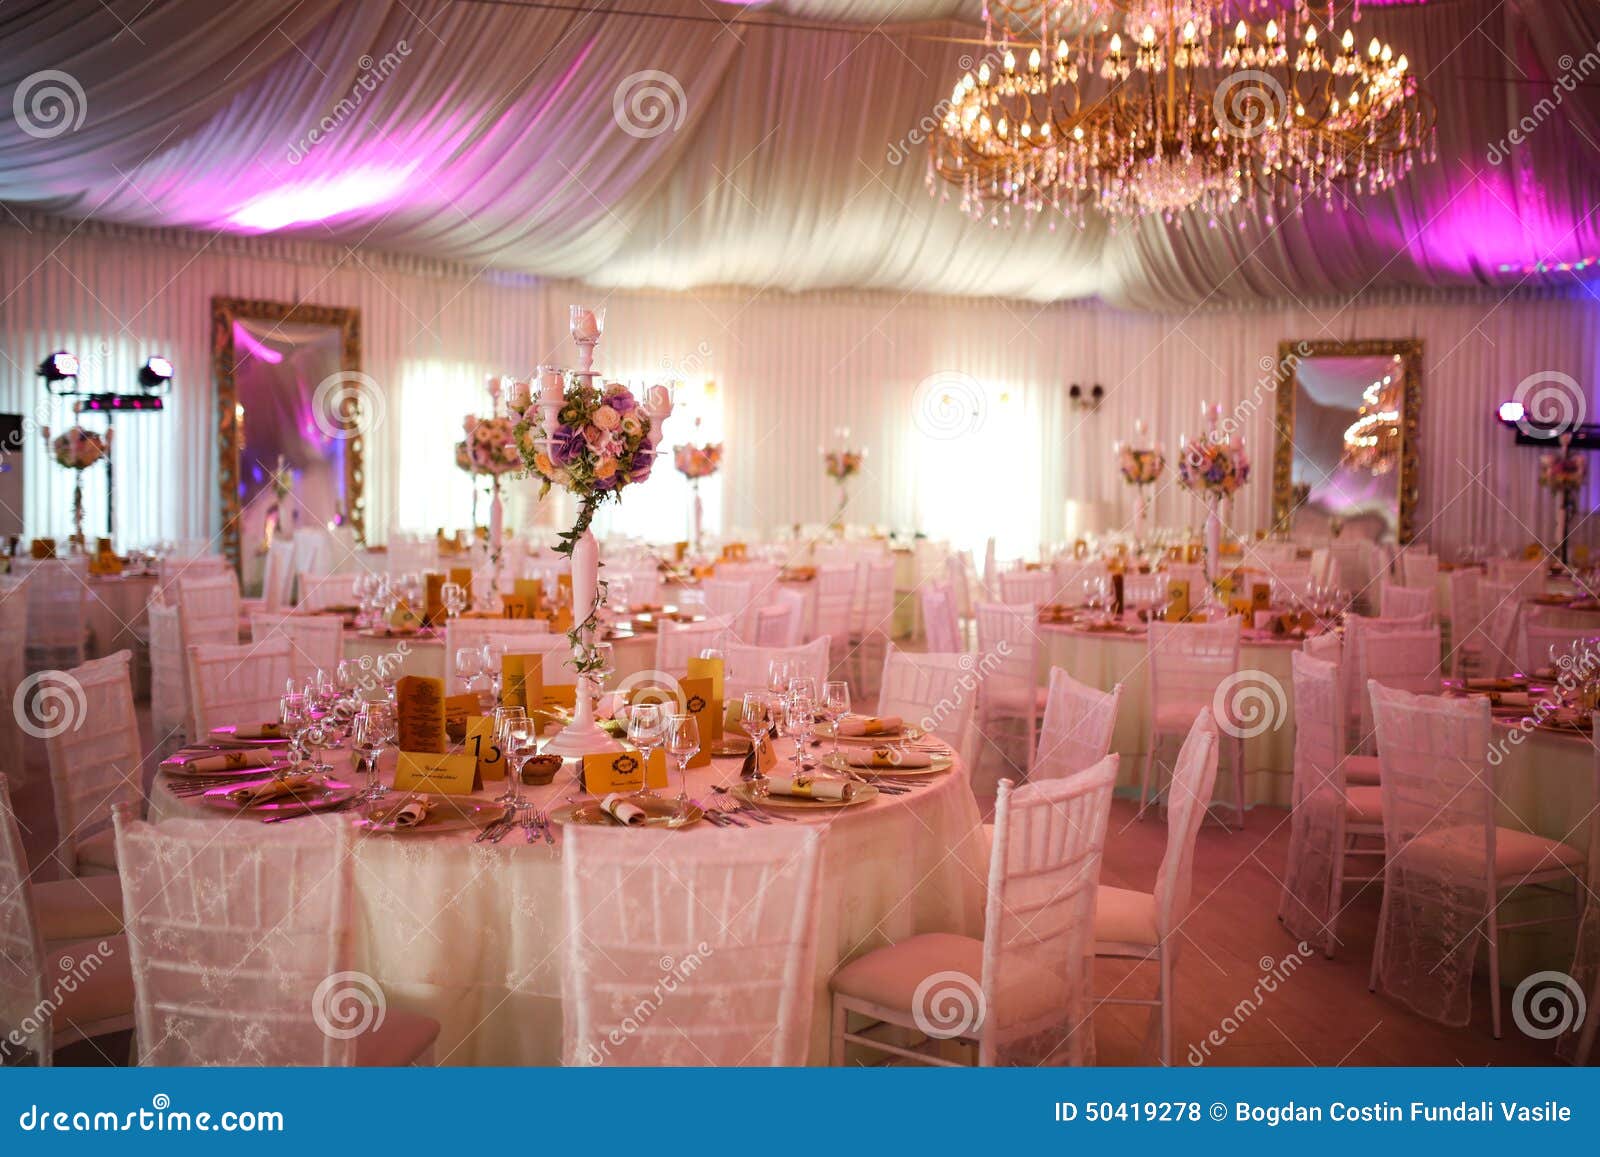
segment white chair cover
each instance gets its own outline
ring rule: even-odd
[[[300,598],[298,609],[304,612],[313,613],[332,607],[345,607],[358,605],[355,587],[360,575],[355,573],[312,575],[301,573],[300,578]]]
[[[1006,604],[1038,606],[1055,602],[1057,587],[1054,573],[1048,570],[1016,570],[1002,573],[998,576],[1000,601]]]
[[[930,581],[921,586],[920,595],[925,640],[929,651],[944,653],[957,653],[963,650],[957,604],[950,584]]]
[[[1063,668],[1052,668],[1036,758],[1030,777],[1031,782],[1074,775],[1096,764],[1108,753],[1113,735],[1123,686],[1119,682],[1111,692],[1103,692],[1075,681]]]
[[[177,603],[184,647],[216,643],[233,644],[239,642],[240,601],[237,580],[231,571],[220,575],[197,577],[186,576],[179,579]]]
[[[774,602],[757,610],[752,642],[755,646],[770,647],[786,647],[799,645],[804,635],[806,604],[804,597],[795,591],[778,590],[773,593]]]
[[[1431,585],[1424,587],[1408,587],[1385,581],[1380,589],[1380,612],[1383,618],[1414,618],[1426,616],[1430,622],[1436,614],[1435,588]]]
[[[28,570],[28,581],[23,588],[28,602],[28,623],[26,647],[26,665],[29,672],[66,669],[80,664],[87,658],[88,625],[87,578],[66,559],[46,559],[36,563]]]
[[[1094,1053],[1092,963],[1094,909],[1112,793],[1117,773],[1117,756],[1110,756],[1074,777],[1015,787],[1010,780],[1001,780],[997,797],[985,923],[982,987],[984,1010],[979,1046],[980,1065],[1054,1065],[1091,1063]]]
[[[250,615],[251,639],[254,644],[280,639],[288,640],[290,675],[298,680],[304,680],[320,669],[331,678],[344,655],[344,619],[339,615],[254,613]]]
[[[1036,732],[1040,711],[1038,680],[1039,660],[1036,608],[1032,604],[1016,605],[981,602],[976,609],[978,652],[975,662],[981,673],[978,710],[981,731],[992,739],[988,729],[996,720],[1011,720],[1022,724],[1024,743],[1024,769],[1032,769],[1036,750]]]
[[[676,676],[686,671],[688,659],[699,655],[702,650],[712,648],[725,650],[734,641],[732,619],[712,616],[698,622],[678,623],[664,620],[659,623],[655,664],[656,670]]]
[[[813,618],[810,628],[813,637],[828,635],[837,649],[847,645],[850,638],[858,568],[854,565],[841,566],[819,566],[814,582],[815,588]]]
[[[1427,616],[1408,618],[1375,618],[1351,614],[1344,617],[1344,636],[1342,644],[1341,674],[1344,681],[1343,698],[1348,716],[1347,731],[1354,742],[1360,743],[1365,740],[1369,752],[1371,732],[1369,710],[1362,680],[1365,667],[1365,642],[1369,636],[1397,631],[1426,629],[1430,625]]]
[[[830,640],[825,636],[806,644],[789,647],[764,647],[730,643],[722,647],[724,658],[724,699],[729,701],[741,699],[746,692],[766,690],[769,665],[774,658],[787,658],[799,662],[801,678],[808,676],[816,680],[819,691],[829,672]]]
[[[816,906],[823,827],[774,824],[755,842],[739,831],[704,832],[687,841],[670,832],[567,828],[561,854],[567,927],[562,974],[565,1065],[796,1065],[805,1063],[815,984]]]
[[[13,1060],[8,1044],[13,1038],[18,1046],[34,1054],[42,1064],[49,1064],[52,1053],[52,1016],[39,1014],[45,1006],[44,977],[45,949],[33,904],[27,862],[11,801],[6,775],[0,772],[0,1060]]]
[[[136,1044],[140,1065],[229,1066],[349,1065],[356,1049],[351,1017],[370,1022],[383,995],[349,972],[351,866],[348,825],[336,817],[311,817],[274,828],[251,823],[222,825],[198,820],[175,820],[154,827],[118,812],[117,842],[136,995]]]
[[[188,729],[190,707],[187,686],[187,664],[182,642],[178,607],[152,602],[148,609],[152,723],[157,751],[182,741]]]
[[[13,706],[16,692],[25,677],[28,612],[27,578],[2,577],[0,581],[0,703]],[[0,727],[0,769],[10,774],[18,785],[25,781],[25,750],[23,732],[14,722]]]
[[[1298,651],[1291,656],[1294,703],[1294,755],[1289,845],[1278,919],[1296,940],[1323,945],[1328,955],[1333,951],[1344,869],[1347,806],[1345,720],[1342,683],[1337,665]]]
[[[1440,632],[1436,626],[1425,629],[1407,628],[1385,631],[1370,632],[1363,637],[1360,650],[1360,661],[1363,667],[1360,686],[1366,688],[1373,682],[1419,694],[1437,695],[1441,689],[1443,673],[1440,651]],[[1370,696],[1363,695],[1360,730],[1357,748],[1365,753],[1371,753],[1372,718]]]
[[[216,578],[231,572],[231,566],[227,558],[221,555],[200,554],[189,556],[177,554],[157,560],[157,583],[153,598],[155,602],[165,605],[176,605],[178,598],[178,582],[184,578],[196,579]]]
[[[130,673],[131,653],[124,650],[65,672],[51,674],[37,686],[38,704],[32,713],[36,723],[45,723],[45,744],[53,789],[60,858],[71,874],[113,871],[110,854],[96,855],[97,864],[84,863],[85,844],[104,845],[108,839],[112,807],[119,802],[137,802],[141,797],[141,743],[133,700]]]
[[[972,724],[980,679],[974,672],[974,659],[966,654],[906,653],[891,646],[886,653],[876,712],[881,716],[897,715],[940,737],[969,762],[974,758],[976,743]]]
[[[261,599],[261,608],[271,613],[287,609],[292,603],[295,572],[294,561],[295,547],[293,542],[278,538],[273,541],[269,547],[263,573]]]
[[[270,642],[246,644],[208,644],[187,648],[193,727],[192,741],[202,741],[212,729],[227,725],[254,725],[279,720],[281,699],[290,675],[290,640],[283,637]]]
[[[1399,569],[1401,578],[1405,585],[1414,588],[1435,588],[1439,571],[1439,558],[1416,547],[1408,547],[1401,556]]]
[[[1142,802],[1153,787],[1160,739],[1165,735],[1188,735],[1196,711],[1213,709],[1220,688],[1238,671],[1241,642],[1240,619],[1230,618],[1214,623],[1150,623],[1147,641],[1147,659],[1150,712],[1150,730],[1141,792]],[[1242,823],[1244,805],[1243,744],[1236,734],[1230,733],[1228,742],[1238,813]]]

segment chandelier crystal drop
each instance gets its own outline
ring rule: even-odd
[[[984,54],[958,78],[931,141],[929,185],[954,187],[964,213],[997,225],[1052,210],[1083,224],[1096,209],[1115,224],[1156,214],[1172,221],[1191,208],[1215,215],[1233,206],[1284,204],[1319,197],[1326,203],[1391,189],[1416,163],[1434,159],[1434,105],[1412,74],[1407,56],[1374,36],[1362,47],[1352,30],[1334,28],[1332,6],[1321,21],[1304,0],[986,0]]]
[[[1397,358],[1393,372],[1370,384],[1364,389],[1356,420],[1347,427],[1343,435],[1343,463],[1347,468],[1365,471],[1377,477],[1393,471],[1399,461],[1401,445],[1401,410],[1403,402],[1403,376]]]

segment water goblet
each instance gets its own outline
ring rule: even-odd
[[[806,765],[805,752],[813,729],[815,705],[813,700],[802,695],[792,695],[785,700],[784,707],[785,733],[794,740],[795,747],[793,759],[796,774],[802,774]]]
[[[479,647],[471,646],[457,647],[454,657],[455,672],[466,692],[476,692],[478,679],[483,669],[483,653]]]
[[[639,703],[631,706],[627,713],[627,735],[630,742],[641,752],[643,767],[640,790],[635,795],[649,797],[653,795],[648,783],[648,771],[651,755],[664,741],[664,720],[661,705],[654,703]]]
[[[526,746],[528,755],[533,754],[532,747],[536,733],[524,708],[515,706],[496,706],[492,715],[493,740],[499,751],[506,777],[506,790],[493,801],[511,807],[520,805],[520,765],[513,771],[513,758]]]
[[[780,695],[786,691],[793,671],[793,665],[790,659],[782,657],[772,659],[769,663],[768,680],[768,690],[774,695]]]
[[[832,750],[835,757],[839,752],[839,744],[838,729],[839,721],[848,715],[851,709],[851,697],[847,681],[825,681],[822,688],[821,709],[822,716],[830,723],[832,733]]]
[[[676,762],[680,789],[677,799],[676,815],[680,818],[686,818],[689,810],[689,798],[687,790],[687,770],[689,761],[699,752],[701,743],[697,720],[692,714],[673,714],[667,721],[665,736],[665,748]]]
[[[367,778],[361,798],[370,802],[381,798],[388,793],[378,776],[378,766],[384,747],[393,740],[397,725],[393,706],[383,701],[366,701],[361,704],[355,717],[352,732],[353,745]]]

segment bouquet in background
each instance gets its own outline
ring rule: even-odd
[[[568,374],[557,430],[547,440],[536,398],[530,400],[514,389],[510,400],[515,442],[524,464],[542,480],[541,499],[554,485],[577,495],[589,510],[607,498],[619,499],[626,486],[648,480],[657,454],[650,437],[654,424],[647,405],[641,405],[627,386],[614,382],[598,387],[582,374]],[[654,387],[666,396],[664,387]],[[585,518],[579,532],[588,526]]]
[[[1222,440],[1203,435],[1186,443],[1178,465],[1178,478],[1181,486],[1193,492],[1220,497],[1230,497],[1249,480],[1250,464],[1242,442],[1237,438]]]
[[[831,450],[824,452],[825,470],[828,476],[837,482],[842,482],[859,472],[863,459],[863,454],[853,450]]]
[[[50,443],[53,456],[58,464],[76,471],[83,471],[103,459],[108,451],[108,442],[105,436],[75,425],[54,438]],[[45,436],[49,436],[46,429]]]
[[[1123,443],[1118,449],[1119,468],[1126,482],[1131,485],[1142,486],[1154,484],[1165,470],[1165,457],[1158,448],[1137,449]]]
[[[720,468],[723,449],[723,445],[719,443],[709,443],[699,446],[688,444],[674,447],[674,463],[677,470],[688,479],[696,480],[716,474]]]
[[[462,422],[466,438],[455,446],[457,467],[464,471],[476,475],[498,476],[522,469],[524,464],[518,446],[515,424],[511,418],[500,416],[481,418],[469,414]]]
[[[1539,474],[1539,483],[1544,488],[1560,494],[1570,493],[1579,489],[1584,485],[1587,475],[1587,458],[1583,455],[1563,450],[1556,452],[1548,452],[1540,455]]]

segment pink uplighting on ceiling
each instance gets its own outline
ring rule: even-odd
[[[415,168],[415,164],[393,170],[369,169],[355,171],[331,178],[303,182],[278,189],[254,199],[228,218],[234,224],[249,231],[268,232],[295,225],[325,220],[384,203],[399,193]]]

